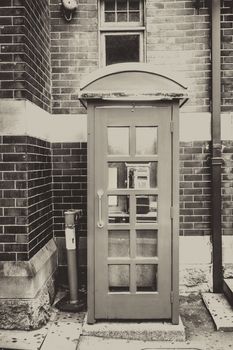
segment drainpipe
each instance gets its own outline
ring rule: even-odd
[[[212,41],[212,53],[211,51],[212,59],[212,114],[211,118],[212,152],[211,164],[212,186],[212,233],[213,255],[213,292],[218,293],[222,292],[223,275],[222,266],[222,243],[221,220],[221,167],[222,163],[221,152],[221,31],[220,20],[221,0],[211,0],[211,19]]]

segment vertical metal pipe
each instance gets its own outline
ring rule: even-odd
[[[68,273],[68,277],[70,293],[70,302],[71,304],[79,302],[78,301],[78,282],[77,263],[77,253],[76,249],[68,250],[67,251],[67,257]]]
[[[211,171],[212,173],[212,232],[213,254],[213,292],[218,293],[222,291],[223,274],[222,271],[222,244],[221,221],[221,166],[222,162],[221,155],[221,84],[221,24],[220,20],[221,0],[211,0],[211,17],[212,49],[212,114],[211,123],[212,145]]]
[[[65,212],[65,235],[67,255],[68,280],[69,284],[70,294],[70,304],[74,304],[78,302],[78,281],[77,260],[77,250],[76,241],[75,226],[77,222],[77,217],[80,216],[81,211],[79,210],[72,210],[72,209]]]
[[[79,296],[78,273],[78,261],[77,256],[78,242],[76,243],[76,236],[75,227],[77,224],[77,220],[82,214],[82,210],[77,210],[71,209],[65,212],[65,238],[67,254],[67,267],[68,271],[69,293],[70,291],[68,301],[66,296],[59,301],[56,305],[59,309],[63,311],[74,312],[78,312],[84,308],[85,304],[85,300],[79,300]]]

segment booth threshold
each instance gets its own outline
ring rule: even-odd
[[[99,321],[94,324],[88,324],[86,316],[83,326],[82,331],[82,335],[87,336],[91,336],[108,338],[136,340],[149,341],[147,340],[156,341],[185,341],[185,329],[181,318],[179,318],[179,324],[175,325],[170,322],[166,321],[137,321],[133,322],[119,321]]]

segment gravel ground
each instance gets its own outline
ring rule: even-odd
[[[191,295],[187,298],[181,297],[180,304],[180,312],[186,331],[186,335],[187,341],[193,342],[196,341],[200,342],[205,350],[222,350],[233,349],[233,332],[226,332],[216,331],[211,317],[202,300],[199,296]]]

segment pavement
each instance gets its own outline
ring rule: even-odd
[[[37,330],[29,331],[7,330],[0,330],[0,350],[7,349],[30,350],[127,350],[158,350],[156,349],[171,350],[226,350],[233,349],[233,332],[216,331],[213,321],[200,296],[194,295],[180,298],[180,313],[185,329],[186,340],[181,342],[172,340],[168,341],[148,341],[120,339],[82,335],[82,330],[86,313],[85,311],[77,313],[72,313],[59,311],[55,306],[52,307],[50,320],[47,325]],[[63,296],[64,292],[57,293],[57,300]]]

